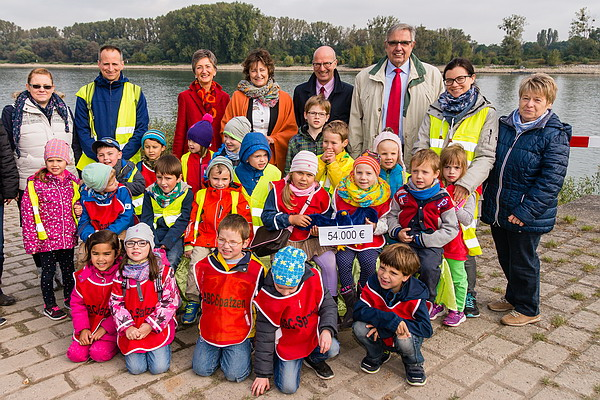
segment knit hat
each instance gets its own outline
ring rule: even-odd
[[[188,139],[206,148],[210,146],[213,136],[213,126],[212,128],[213,117],[209,114],[205,114],[201,120],[197,122],[188,129],[187,136]]]
[[[91,163],[84,167],[82,174],[82,178],[85,185],[90,188],[98,192],[102,192],[108,184],[113,168],[109,165],[101,163]]]
[[[142,148],[146,139],[153,139],[161,144],[166,147],[167,145],[165,137],[167,136],[161,131],[155,129],[151,129],[146,132],[142,137],[141,144],[142,142]]]
[[[121,151],[121,147],[118,141],[115,139],[111,137],[104,137],[100,139],[95,141],[92,145],[92,149],[94,153],[97,153],[99,147],[113,147]]]
[[[145,223],[141,222],[127,229],[125,239],[124,241],[126,242],[132,239],[140,239],[148,241],[152,249],[154,248],[154,235],[150,227]]]
[[[308,172],[317,175],[318,169],[318,159],[316,155],[310,151],[302,150],[296,154],[291,163],[290,172],[297,172],[295,171]]]
[[[353,166],[353,170],[355,170],[357,166],[361,164],[365,164],[371,166],[374,170],[378,177],[381,169],[379,158],[377,154],[367,150],[362,155],[355,159]]]
[[[241,162],[246,163],[249,157],[257,151],[260,150],[264,150],[267,152],[269,160],[271,159],[271,150],[268,142],[264,134],[257,132],[250,132],[246,134],[241,144],[239,153]]]
[[[250,122],[246,117],[242,116],[237,116],[228,121],[224,128],[223,133],[227,135],[241,143],[246,135],[253,129]]]
[[[306,253],[302,250],[291,246],[287,246],[277,252],[275,255],[271,266],[274,282],[280,285],[288,287],[293,287],[298,286],[305,271],[305,263],[307,258]]]
[[[374,152],[378,152],[378,147],[380,143],[386,140],[390,140],[394,142],[398,145],[398,162],[404,169],[404,164],[402,146],[401,140],[400,140],[399,136],[392,132],[384,131],[377,135],[374,139],[372,148]]]
[[[71,161],[70,156],[71,147],[64,141],[59,139],[51,139],[46,143],[44,151],[44,162],[50,158],[59,158],[66,161],[68,165]]]
[[[213,167],[217,165],[223,165],[229,170],[232,181],[233,179],[233,166],[232,162],[229,158],[222,156],[215,156],[210,162],[206,171],[206,176],[208,177],[210,176],[210,172]]]

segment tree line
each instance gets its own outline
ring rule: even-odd
[[[97,52],[101,45],[110,44],[121,47],[128,62],[138,64],[189,63],[193,52],[201,47],[214,51],[220,63],[240,63],[253,48],[262,47],[268,49],[279,65],[287,66],[311,63],[313,50],[322,45],[329,45],[337,51],[339,63],[352,67],[363,67],[371,64],[384,55],[383,43],[387,29],[400,20],[392,16],[378,16],[370,19],[365,28],[337,26],[323,21],[309,23],[301,19],[263,15],[259,9],[249,4],[238,2],[194,5],[176,10],[155,18],[119,18],[87,23],[77,23],[61,29],[49,26],[26,30],[9,21],[0,20],[0,60],[16,63],[42,62],[61,63],[91,63],[97,61]],[[600,28],[593,26],[594,20],[586,7],[575,13],[567,40],[560,41],[557,30],[550,28],[539,31],[536,42],[524,42],[522,36],[527,20],[521,15],[512,15],[504,18],[498,27],[506,33],[500,44],[479,44],[461,29],[449,28],[430,30],[423,26],[417,26],[417,46],[414,53],[423,61],[441,65],[458,56],[469,58],[477,65],[557,65],[563,63],[587,63],[600,61]]]

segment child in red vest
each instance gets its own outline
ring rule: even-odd
[[[271,272],[266,278],[264,286],[253,301],[258,310],[256,326],[254,371],[257,376],[252,386],[252,393],[256,396],[261,395],[270,388],[269,377],[273,376],[276,387],[282,392],[288,394],[295,393],[299,386],[301,369],[303,361],[322,379],[331,379],[335,375],[325,360],[336,356],[339,352],[339,342],[335,338],[337,331],[337,307],[330,294],[323,284],[320,273],[306,264],[306,255],[302,250],[289,246],[280,250],[274,257]]]
[[[45,167],[27,179],[27,186],[21,204],[21,212],[24,250],[29,254],[38,254],[41,264],[41,289],[44,301],[44,315],[53,320],[66,319],[66,313],[57,305],[53,285],[57,261],[60,267],[63,279],[64,307],[70,310],[69,299],[74,286],[73,276],[74,266],[74,248],[77,243],[77,217],[81,216],[82,210],[79,200],[78,179],[65,168],[70,162],[71,148],[66,142],[58,139],[52,139],[46,144],[44,152]]]
[[[116,274],[120,260],[120,242],[116,233],[106,230],[101,230],[91,235],[86,242],[86,264],[84,268],[75,272],[75,289],[71,296],[71,312],[74,330],[72,343],[67,352],[67,357],[74,362],[84,362],[90,359],[99,362],[104,362],[113,358],[118,353],[115,321],[110,314],[109,301],[113,280]]]
[[[174,317],[180,301],[179,294],[174,277],[173,267],[170,269],[163,249],[154,250],[154,238],[150,227],[142,222],[128,229],[124,240],[126,255],[121,262],[113,283],[109,304],[115,321],[118,334],[117,343],[120,350],[125,356],[126,367],[131,374],[137,375],[149,370],[153,374],[165,373],[170,368],[171,352],[170,346],[175,336],[176,321]]]
[[[165,135],[162,131],[154,129],[149,130],[143,135],[141,140],[143,153],[142,154],[142,160],[138,162],[136,166],[144,178],[146,188],[156,181],[156,177],[154,165],[157,160],[165,153],[167,146]]]
[[[202,119],[190,127],[187,133],[189,152],[184,154],[181,158],[183,173],[183,179],[191,186],[194,193],[205,187],[205,178],[208,166],[213,156],[213,151],[209,150],[210,145],[213,137],[213,132],[212,123],[213,119],[211,115],[205,114]]]
[[[337,293],[337,271],[335,255],[332,248],[320,246],[318,237],[318,227],[314,226],[307,230],[298,229],[299,227],[306,228],[311,225],[310,214],[321,214],[327,218],[331,217],[333,210],[329,194],[316,181],[318,162],[317,156],[313,153],[304,150],[297,153],[292,162],[289,175],[281,180],[271,183],[272,188],[266,200],[261,218],[266,228],[271,231],[290,228],[291,232],[288,245],[301,249],[306,253],[309,260],[315,261],[320,268],[325,286],[332,293]]]
[[[232,214],[222,220],[218,228],[217,249],[192,266],[196,285],[202,299],[202,311],[199,323],[199,337],[193,354],[192,367],[195,373],[201,376],[210,376],[220,367],[228,381],[241,382],[247,378],[251,369],[251,347],[250,338],[254,323],[252,308],[252,300],[259,288],[260,282],[264,279],[265,271],[259,260],[250,251],[242,251],[249,245],[251,228],[247,220],[240,215]]]
[[[405,368],[407,381],[410,385],[421,386],[427,382],[423,366],[424,359],[420,349],[424,338],[430,338],[433,332],[426,303],[428,296],[427,286],[412,276],[419,270],[419,258],[409,246],[398,243],[387,246],[379,256],[380,266],[376,273],[369,278],[354,309],[353,333],[358,342],[366,349],[367,353],[360,366],[362,371],[372,374],[378,372],[382,364],[389,360],[391,351],[400,354]]]

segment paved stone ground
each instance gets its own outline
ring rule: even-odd
[[[360,398],[391,399],[561,399],[600,398],[600,197],[588,197],[562,207],[556,229],[543,237],[539,250],[542,261],[542,282],[541,291],[543,320],[539,324],[518,328],[502,326],[499,322],[502,315],[485,309],[485,304],[501,295],[506,282],[496,260],[489,227],[481,226],[479,234],[485,254],[479,258],[478,298],[482,307],[482,315],[455,328],[442,327],[439,320],[434,321],[435,335],[423,344],[429,383],[418,389],[405,384],[402,364],[396,356],[375,375],[364,374],[358,367],[364,352],[353,340],[349,331],[341,332],[342,353],[330,363],[337,376],[328,382],[320,380],[304,367],[301,387],[296,395],[286,398],[351,400]],[[52,321],[42,315],[42,302],[37,271],[30,257],[23,252],[16,207],[12,204],[6,208],[6,261],[2,289],[20,300],[13,306],[0,308],[0,314],[9,320],[0,330],[0,397],[8,399],[72,399],[89,398],[164,399],[185,398],[230,399],[251,398],[250,387],[253,378],[238,384],[227,383],[220,372],[210,378],[196,377],[191,370],[191,360],[197,333],[195,326],[179,330],[173,346],[172,366],[168,373],[158,376],[147,374],[134,376],[127,373],[122,355],[104,364],[93,363],[73,364],[65,356],[72,330],[70,320]],[[285,396],[272,389],[265,397],[280,398]]]

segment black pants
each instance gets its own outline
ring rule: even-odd
[[[428,288],[429,292],[429,301],[434,302],[437,295],[437,286],[439,282],[441,274],[440,264],[442,264],[443,250],[442,248],[418,248],[415,246],[411,246],[418,256],[420,261],[419,278]]]
[[[539,312],[540,270],[540,264],[537,251],[541,236],[539,233],[516,232],[492,226],[491,231],[497,252],[499,261],[507,280],[507,285],[505,297],[508,302],[514,306],[516,311],[527,316],[537,316]]]
[[[39,259],[41,263],[42,270],[41,277],[41,288],[44,301],[46,308],[52,307],[56,305],[56,299],[54,294],[53,283],[54,277],[56,270],[56,262],[59,264],[63,278],[63,288],[64,298],[67,303],[74,287],[73,271],[74,273],[74,249],[64,249],[38,253]]]

